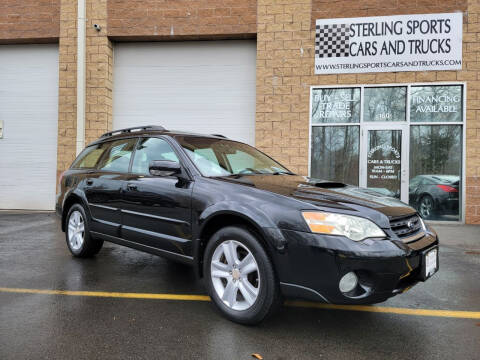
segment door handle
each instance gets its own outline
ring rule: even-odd
[[[93,179],[87,179],[86,184],[88,185],[92,185],[93,183]]]
[[[127,184],[127,189],[131,191],[137,190],[137,185],[133,184]]]

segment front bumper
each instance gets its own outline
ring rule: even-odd
[[[399,240],[378,240],[368,239],[357,243],[346,238],[286,230],[281,230],[288,246],[283,253],[276,254],[274,259],[283,294],[287,297],[294,297],[340,304],[368,304],[381,302],[397,294],[405,291],[420,281],[424,281],[422,274],[423,255],[425,251],[439,245],[437,235],[433,232],[427,231],[423,237],[412,243],[406,244]],[[353,270],[359,279],[359,286],[353,291],[346,294],[342,293],[339,288],[339,282],[343,275]]]

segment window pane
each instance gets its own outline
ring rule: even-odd
[[[364,108],[363,112],[364,116],[364,121],[368,122],[389,121],[406,121],[406,87],[366,87],[364,90]]]
[[[125,140],[119,140],[109,143],[110,146],[106,152],[105,156],[101,160],[98,169],[101,170],[116,172],[128,172],[131,154],[134,146],[136,142],[136,139],[127,139]]]
[[[459,220],[460,216],[461,185],[462,157],[462,125],[428,125],[426,126],[411,126],[410,143],[410,154],[415,154],[410,159],[409,203],[418,210],[423,217],[434,220]]]
[[[96,166],[97,162],[105,150],[108,145],[107,143],[102,143],[104,144],[95,145],[85,148],[73,163],[71,168],[93,168]]]
[[[410,104],[411,102],[410,117],[411,122],[463,122],[462,97],[462,85],[447,85],[445,86],[415,86],[411,87]]]
[[[349,184],[358,185],[359,154],[359,126],[329,126],[325,127],[312,127],[311,177],[315,178],[343,182]]]
[[[132,166],[132,173],[149,175],[149,166],[152,161],[157,160],[166,160],[178,162],[178,159],[175,153],[169,144],[165,140],[158,138],[142,138],[138,142]]]
[[[352,88],[334,89],[326,88],[324,89],[316,89],[312,90],[312,123],[358,123],[360,120],[360,88]]]
[[[368,130],[367,177],[367,186],[368,188],[388,196],[399,198],[401,197],[401,156],[402,130]]]

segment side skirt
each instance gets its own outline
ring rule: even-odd
[[[113,236],[93,231],[90,231],[91,235],[100,239],[138,250],[170,259],[179,262],[192,266],[194,265],[194,258],[189,256],[178,254],[168,251],[137,243]]]

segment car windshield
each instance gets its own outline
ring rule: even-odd
[[[176,139],[202,174],[208,177],[213,177],[239,175],[266,174],[292,174],[289,170],[255,148],[245,144],[233,141],[213,138],[209,138],[190,136],[178,136]]]

